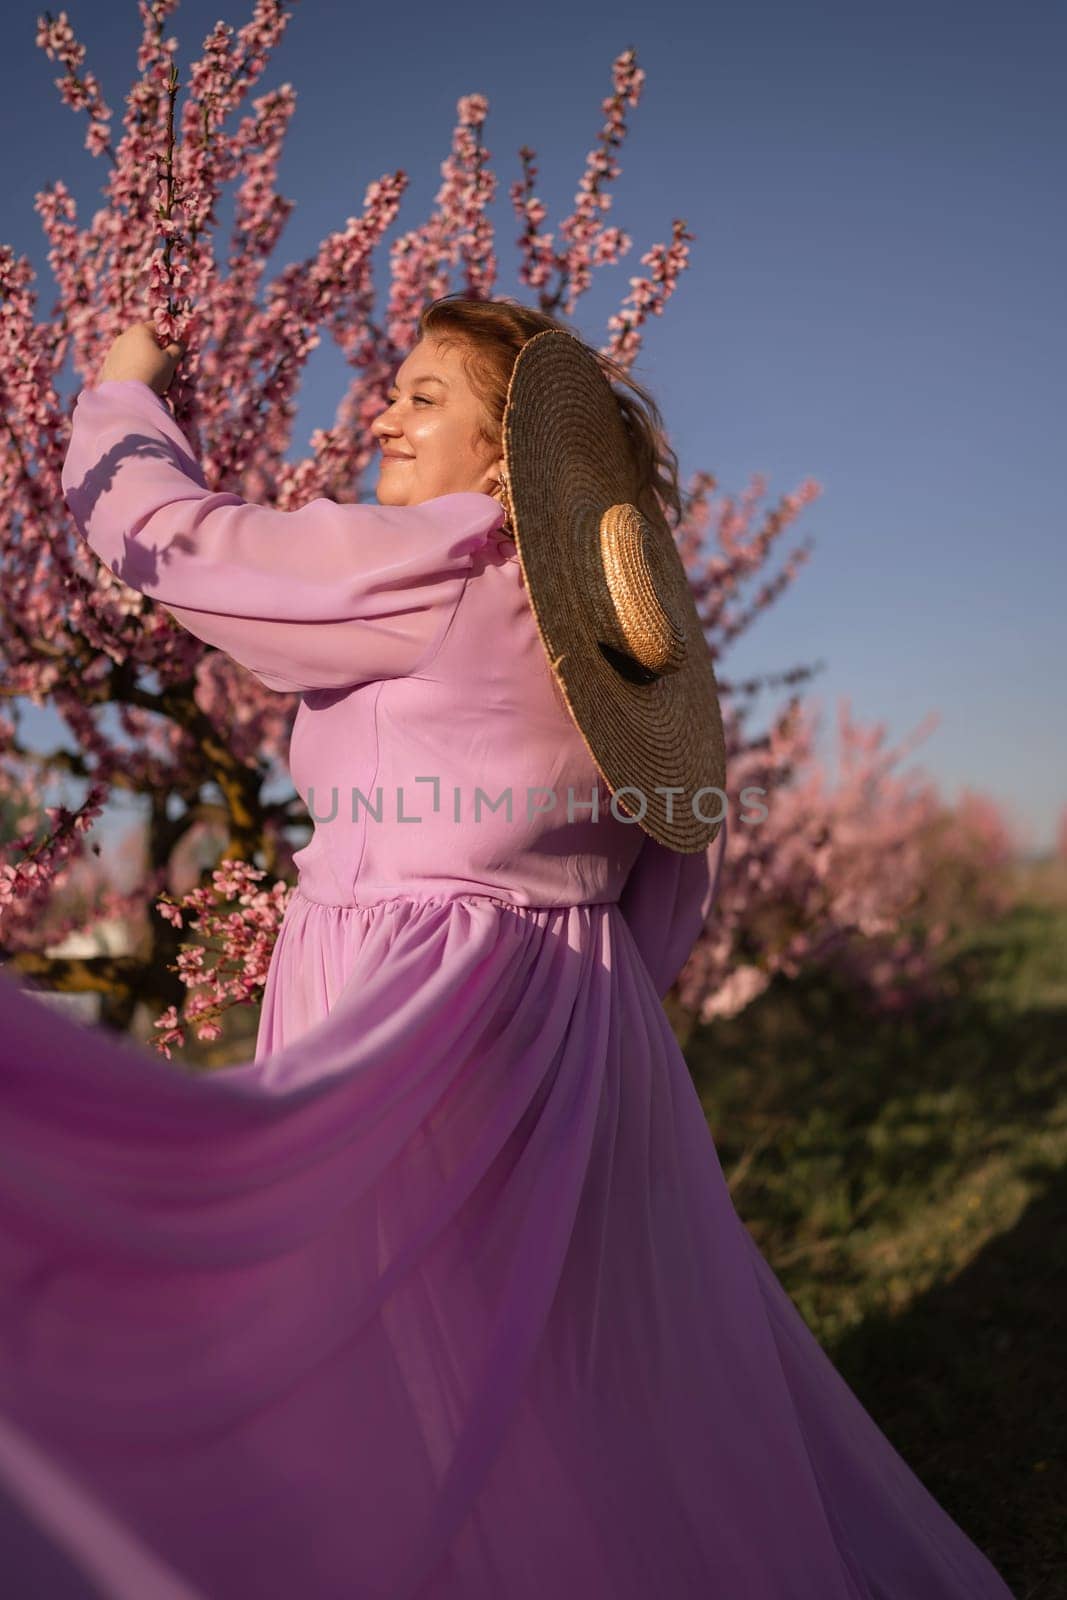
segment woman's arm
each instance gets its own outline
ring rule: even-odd
[[[708,850],[686,855],[671,850],[646,834],[618,903],[662,1000],[677,979],[711,913],[718,890],[727,837],[726,817]]]
[[[105,380],[79,394],[62,479],[65,499],[83,536],[106,566],[129,586],[158,601],[193,635],[224,650],[272,688],[288,691],[338,687],[415,673],[434,653],[463,591],[472,557],[505,515],[497,499],[477,492],[449,494],[411,507],[337,503],[321,497],[289,513],[247,503],[234,493],[211,491],[167,404],[144,381]]]

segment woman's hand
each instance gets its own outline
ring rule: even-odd
[[[174,342],[164,349],[159,345],[153,322],[140,322],[127,329],[113,341],[98,377],[98,382],[113,380],[139,380],[147,384],[161,397],[166,393],[185,350],[181,342]]]

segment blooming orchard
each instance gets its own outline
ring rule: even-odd
[[[0,350],[3,598],[0,602],[0,955],[44,988],[100,992],[106,1022],[128,1027],[139,1001],[156,1020],[162,1049],[184,1042],[183,1021],[210,1039],[226,1006],[257,1000],[289,888],[292,848],[308,818],[296,796],[267,800],[264,788],[282,770],[295,697],[277,695],[102,568],[76,535],[59,487],[71,409],[56,387],[69,361],[79,384],[93,382],[113,337],[139,318],[153,320],[161,345],[180,338],[188,352],[167,396],[213,487],[286,510],[319,496],[354,502],[373,453],[371,429],[426,302],[452,290],[491,299],[498,276],[489,208],[498,187],[482,141],[489,103],[480,93],[460,97],[452,146],[430,217],[392,239],[384,306],[372,282],[373,259],[399,215],[409,178],[399,170],[367,183],[361,208],[306,257],[267,277],[266,266],[294,205],[277,191],[278,165],[296,96],[289,83],[253,96],[292,14],[274,0],[258,0],[246,26],[214,25],[183,87],[166,26],[177,0],[140,0],[142,37],[120,131],[65,13],[40,18],[37,43],[60,68],[59,94],[86,122],[85,147],[108,168],[101,207],[83,224],[70,190],[59,180],[35,197],[59,297],[50,316],[39,318],[31,265],[0,246]],[[682,976],[679,996],[704,1017],[739,1009],[778,972],[795,973],[811,960],[838,960],[888,997],[925,972],[952,915],[923,901],[934,857],[988,848],[972,830],[932,827],[946,813],[929,787],[914,795],[888,774],[891,763],[846,717],[842,731],[853,762],[835,788],[819,773],[797,691],[810,669],[732,683],[722,668],[727,647],[790,585],[811,550],[805,543],[768,572],[785,534],[819,491],[810,481],[765,510],[766,485],[716,499],[712,473],[694,474],[677,537],[720,676],[731,791],[762,783],[772,800],[760,827],[733,826],[718,907]],[[509,200],[518,223],[519,279],[532,303],[571,319],[598,268],[622,261],[633,241],[608,219],[630,112],[639,105],[645,74],[629,49],[612,62],[611,90],[568,217],[547,233],[534,150],[524,145]],[[647,319],[662,314],[687,265],[693,235],[675,218],[668,241],[648,248],[600,348],[628,369],[641,349]],[[287,462],[302,369],[325,332],[352,372],[331,426],[315,430],[304,458]],[[93,823],[119,791],[135,797],[144,814],[142,870],[123,892],[90,870]],[[53,948],[65,935],[117,915],[138,933],[132,954],[62,957]],[[30,749],[21,726],[25,703],[52,708],[69,737],[55,750]],[[794,692],[761,738],[745,729],[756,693],[780,685]],[[222,852],[183,897],[181,864],[207,838]],[[221,238],[219,199],[235,184],[232,234]],[[62,782],[79,790],[69,803],[43,805],[50,786]]]

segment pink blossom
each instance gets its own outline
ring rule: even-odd
[[[38,20],[37,43],[57,66],[60,100],[87,121],[86,148],[107,158],[102,202],[82,224],[70,188],[57,180],[35,196],[58,298],[49,316],[40,315],[31,263],[0,245],[0,396],[8,426],[0,440],[0,549],[5,583],[0,714],[0,943],[8,959],[40,954],[69,934],[117,921],[144,955],[144,979],[160,997],[156,1044],[168,1058],[194,1027],[200,1039],[218,1038],[225,1009],[258,1002],[289,893],[300,811],[292,796],[268,802],[263,788],[283,767],[295,698],[276,695],[102,568],[80,540],[65,510],[59,474],[68,443],[70,404],[55,388],[68,359],[83,383],[94,382],[112,338],[140,316],[188,350],[167,398],[212,485],[285,510],[320,495],[355,500],[374,453],[370,428],[427,301],[460,285],[474,298],[493,298],[497,280],[487,96],[463,94],[430,212],[392,238],[384,306],[374,283],[375,254],[399,218],[410,180],[402,170],[368,180],[356,207],[306,258],[267,272],[295,202],[277,190],[281,156],[297,100],[291,83],[257,92],[291,15],[277,0],[257,0],[243,27],[216,22],[182,85],[169,24],[177,0],[143,2],[135,73],[117,127],[66,13]],[[796,580],[811,553],[810,539],[786,551],[786,537],[820,490],[808,480],[767,506],[761,477],[737,495],[721,495],[707,471],[693,474],[676,536],[720,678],[730,762],[730,841],[719,900],[680,980],[680,998],[707,1019],[747,1006],[775,976],[830,963],[894,1006],[932,981],[935,955],[964,915],[996,910],[1000,867],[1014,848],[1015,833],[989,797],[966,794],[954,809],[923,779],[904,781],[879,729],[839,717],[840,771],[831,777],[813,760],[813,718],[798,700],[809,666],[737,681],[722,670],[729,645]],[[523,144],[508,198],[520,225],[518,276],[542,309],[572,318],[598,267],[623,263],[634,242],[609,216],[645,74],[629,48],[616,57],[568,215],[550,230],[533,148]],[[598,348],[628,371],[686,269],[696,236],[675,216],[667,240],[649,243]],[[333,419],[312,432],[309,451],[290,461],[299,384],[311,353],[330,338],[352,372]],[[92,826],[117,794],[139,800],[145,816],[129,838],[121,888],[100,858]],[[53,710],[65,728],[62,746],[35,753],[20,741],[21,702]],[[767,688],[790,694],[763,737],[746,727],[753,700]],[[757,827],[736,823],[737,798],[747,783],[767,790],[769,818]],[[224,240],[218,215],[227,185],[233,185],[233,229]],[[183,1004],[162,1004],[178,982]],[[1067,856],[1067,807],[1059,847]]]

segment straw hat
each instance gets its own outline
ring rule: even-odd
[[[644,515],[636,508],[637,478],[628,436],[615,392],[591,350],[566,330],[548,329],[534,336],[521,348],[511,376],[504,419],[501,494],[543,646],[572,718],[615,800],[615,809],[632,817],[658,842],[681,853],[695,853],[711,845],[723,823],[713,820],[725,806],[725,741],[712,659],[682,560],[663,514]]]

